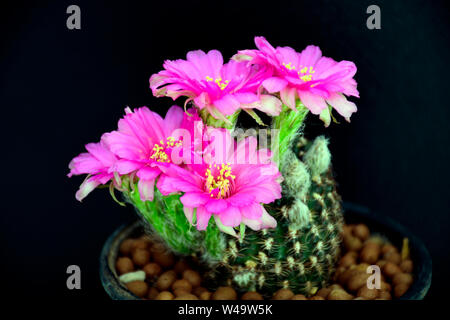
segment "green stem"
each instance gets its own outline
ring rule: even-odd
[[[298,99],[296,110],[291,110],[288,106],[284,105],[281,113],[272,119],[272,131],[271,135],[272,139],[272,144],[271,148],[274,156],[273,157],[274,161],[279,164],[285,153],[290,147],[292,142],[298,134],[309,111]]]
[[[125,191],[124,195],[127,201],[131,203],[136,209],[139,215],[141,215],[148,224],[150,231],[155,233],[175,252],[180,254],[189,255],[199,250],[202,236],[200,232],[194,227],[190,225],[184,214],[182,205],[179,199],[180,195],[173,195],[165,197],[160,194],[156,189],[153,201],[142,201],[136,186],[134,191]]]
[[[201,117],[204,123],[208,126],[218,128],[224,128],[232,130],[235,126],[239,115],[240,114],[240,110],[237,111],[233,114],[229,116],[225,116],[221,114],[217,110],[216,118],[212,115],[210,113],[208,109],[204,108],[204,109],[199,110],[200,117]]]

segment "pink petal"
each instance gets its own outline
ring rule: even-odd
[[[95,177],[91,177],[83,182],[80,186],[79,190],[77,191],[75,196],[77,200],[81,202],[88,194],[94,190],[97,186],[101,184],[99,180],[98,181]]]
[[[319,60],[322,55],[321,51],[319,47],[312,45],[308,45],[300,54],[300,59],[299,64],[304,67],[315,66],[316,62]]]
[[[227,202],[225,200],[221,199],[210,198],[206,204],[205,205],[206,210],[213,213],[219,213],[225,210],[228,206]]]
[[[240,210],[243,216],[248,219],[259,219],[261,218],[263,213],[262,209],[262,205],[254,202],[254,203],[245,207],[240,207]]]
[[[293,110],[296,110],[296,95],[297,91],[294,87],[290,88],[289,87],[285,87],[280,93],[280,96],[283,103]]]
[[[184,206],[193,207],[198,207],[203,205],[208,202],[209,198],[206,194],[202,193],[185,193],[180,199],[180,200]]]
[[[267,79],[262,82],[263,87],[270,93],[273,93],[278,92],[285,88],[286,87],[288,83],[286,80],[276,77],[272,77]]]
[[[282,109],[282,103],[279,99],[274,96],[270,95],[261,95],[260,98],[260,103],[256,108],[261,111],[271,116],[275,116],[279,115]]]
[[[156,178],[161,172],[158,168],[153,168],[146,166],[148,167],[144,167],[139,170],[136,175],[141,179],[148,180],[155,180]]]
[[[337,110],[339,114],[343,116],[347,121],[350,121],[350,118],[351,114],[357,111],[357,109],[356,105],[352,102],[348,101],[343,95],[336,93],[332,93],[328,99],[327,100],[327,101],[333,108]]]
[[[105,143],[101,141],[100,143],[90,143],[85,146],[87,151],[93,156],[101,162],[105,167],[109,167],[113,165],[116,160],[116,158],[112,152],[108,149],[107,148]]]
[[[201,207],[198,207],[196,212],[197,224],[197,229],[200,230],[206,230],[207,227],[211,216],[211,213],[206,210],[205,209],[203,206],[199,206]]]
[[[190,224],[192,224],[193,218],[193,216],[194,208],[184,206],[183,209],[184,213]]]
[[[268,228],[276,228],[277,225],[277,221],[266,211],[264,207],[262,207],[263,214],[262,215],[262,227],[263,229]]]
[[[235,207],[231,206],[229,206],[226,210],[217,214],[219,217],[221,221],[225,226],[229,226],[233,227],[238,226],[241,222],[241,213],[239,209]]]
[[[242,104],[249,104],[258,101],[258,97],[255,93],[251,93],[247,92],[248,93],[235,93],[233,96]]]
[[[138,190],[142,201],[153,201],[154,193],[154,188],[155,180],[150,180],[140,179],[138,183]]]
[[[323,109],[327,108],[327,105],[325,101],[321,96],[315,95],[307,91],[298,91],[300,99],[305,106],[314,114],[319,114],[321,113]]]
[[[230,115],[234,113],[240,106],[240,105],[239,101],[235,98],[234,99],[233,95],[228,94],[223,97],[219,100],[214,101],[214,105],[219,111],[225,115]]]
[[[236,232],[233,227],[223,225],[218,216],[214,215],[213,216],[214,218],[217,226],[220,231],[230,235],[234,237],[238,237],[238,235],[236,233]]]
[[[227,202],[231,205],[238,207],[247,206],[253,203],[255,198],[252,194],[244,193],[239,193],[232,195],[233,196],[227,198]]]
[[[184,114],[185,114],[182,108],[178,106],[175,105],[170,108],[166,114],[164,121],[164,128],[165,136],[167,137],[171,136],[173,131],[179,128],[180,128],[182,121],[183,123]]]
[[[139,169],[142,168],[143,164],[139,162],[130,160],[120,159],[115,163],[114,167],[109,170],[110,172],[115,171],[122,175],[123,174],[127,174],[134,171]]]

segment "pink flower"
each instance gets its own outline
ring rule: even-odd
[[[250,66],[246,63],[242,63],[232,60],[224,65],[221,53],[215,49],[206,53],[199,50],[187,52],[187,60],[165,61],[163,66],[165,70],[151,76],[150,81],[150,87],[155,97],[168,96],[175,100],[182,95],[189,98],[186,102],[193,100],[199,109],[206,108],[213,117],[223,119],[223,115],[231,115],[239,109],[247,109],[256,108],[270,115],[278,115],[281,110],[281,104],[279,100],[270,95],[260,95],[258,89],[262,81],[270,75],[268,70],[259,66]]]
[[[184,168],[173,166],[160,177],[157,187],[164,196],[174,192],[185,192],[180,199],[183,204],[186,217],[192,224],[195,210],[197,230],[205,230],[212,215],[218,226],[222,231],[232,235],[236,235],[234,228],[242,223],[254,230],[276,227],[276,220],[266,212],[262,203],[268,204],[281,197],[281,176],[275,164],[270,161],[270,153],[265,149],[256,150],[257,140],[252,136],[236,144],[232,142],[231,147],[225,146],[219,151],[221,141],[229,141],[230,133],[226,131],[215,130],[216,139],[210,145],[216,154],[211,153],[209,158],[205,155],[203,164],[191,164]]]
[[[119,158],[111,170],[121,174],[119,175],[129,174],[133,181],[134,176],[139,177],[138,186],[140,196],[143,201],[149,200],[153,201],[155,181],[165,167],[173,165],[174,161],[171,155],[180,153],[175,151],[181,151],[181,155],[177,161],[182,162],[184,157],[189,156],[189,154],[183,153],[185,142],[191,149],[191,141],[180,140],[177,132],[184,127],[188,133],[193,132],[194,119],[200,121],[199,117],[195,114],[193,120],[186,120],[187,116],[179,106],[173,106],[168,111],[164,119],[157,114],[144,107],[132,111],[128,108],[125,109],[126,115],[118,122],[118,130],[104,135],[103,139],[110,150]],[[195,110],[189,110],[194,114]]]
[[[331,106],[348,121],[352,113],[357,111],[356,105],[346,99],[344,95],[359,97],[356,82],[353,78],[357,69],[354,63],[349,61],[343,61],[337,62],[330,58],[322,56],[320,48],[310,45],[300,53],[289,47],[272,47],[264,37],[255,37],[255,44],[259,50],[241,50],[234,58],[238,60],[250,61],[251,65],[261,65],[272,68],[273,76],[264,80],[261,85],[270,93],[280,92],[281,101],[291,108],[295,109],[295,101],[298,96],[303,104],[314,114],[321,114],[321,118],[328,124],[330,120],[327,103]]]
[[[83,153],[73,159],[69,164],[70,172],[67,177],[75,175],[86,174],[90,175],[81,185],[76,194],[76,200],[81,201],[100,184],[105,184],[113,178],[114,174],[110,172],[110,170],[117,160],[116,156],[106,147],[103,141],[99,143],[90,143],[85,146],[88,152],[87,153]]]

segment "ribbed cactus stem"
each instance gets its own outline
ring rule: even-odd
[[[314,295],[320,287],[327,285],[338,257],[342,224],[342,211],[330,165],[327,149],[326,139],[321,136],[310,144],[302,137],[298,137],[297,143],[291,144],[289,135],[296,135],[290,130],[284,136],[290,148],[284,152],[281,165],[284,178],[282,199],[266,206],[267,211],[277,220],[277,228],[258,231],[247,231],[243,241],[229,240],[222,263],[229,272],[229,279],[241,292],[255,290],[270,298],[275,291],[281,288],[288,288],[297,293],[308,295]],[[305,162],[306,153],[311,161]],[[311,177],[314,173],[316,178]]]

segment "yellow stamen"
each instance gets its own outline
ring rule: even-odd
[[[227,164],[221,164],[220,166],[214,165],[214,169],[215,168],[219,170],[217,177],[211,171],[212,167],[210,164],[205,173],[206,179],[206,186],[212,198],[214,196],[214,190],[218,189],[218,192],[216,196],[219,200],[227,196],[229,191],[231,187],[231,181],[235,179],[235,176],[231,174],[231,167]]]
[[[222,81],[222,78],[218,77],[220,78],[213,79],[212,77],[206,76],[206,81],[209,82],[214,81],[221,90],[224,90],[228,85],[230,81],[231,80],[228,80]]]
[[[171,148],[180,146],[183,143],[179,140],[176,140],[172,137],[168,137],[165,144],[163,140],[160,140],[160,144],[155,144],[152,150],[153,152],[150,158],[159,162],[169,163],[170,162],[170,158],[169,157],[165,151],[166,148]]]

